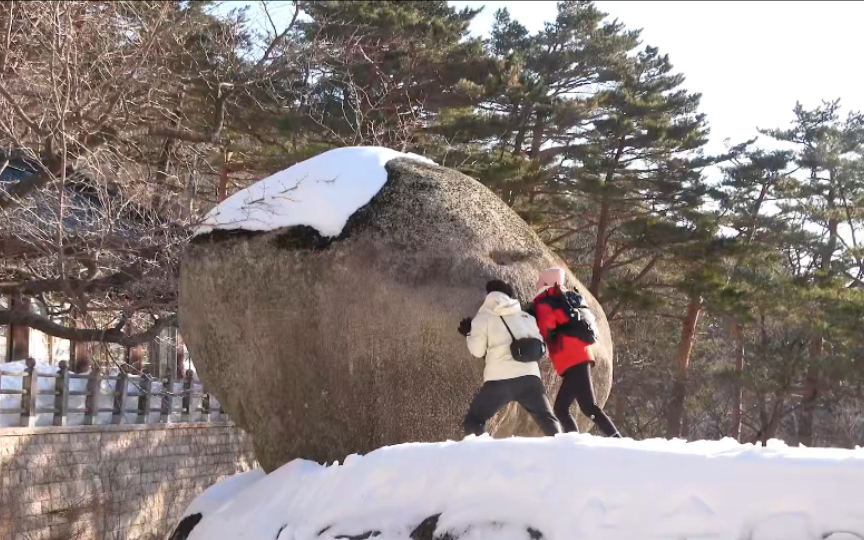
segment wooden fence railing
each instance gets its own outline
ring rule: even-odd
[[[145,370],[140,376],[121,372],[107,376],[95,369],[89,374],[70,374],[66,360],[60,362],[56,374],[37,373],[34,359],[27,359],[25,371],[20,373],[0,373],[0,383],[7,378],[23,378],[20,389],[9,389],[0,384],[0,395],[21,395],[20,407],[0,407],[0,415],[20,415],[20,422],[17,427],[35,427],[37,418],[52,414],[54,426],[69,426],[69,418],[75,416],[82,425],[107,424],[139,424],[185,422],[207,422],[227,419],[220,405],[194,379],[194,371],[188,370],[183,381],[176,381],[173,376],[163,379],[154,378]],[[70,408],[70,397],[81,403],[82,396],[84,407]],[[40,400],[40,396],[53,396],[53,406],[44,406],[47,398]],[[47,389],[42,379],[54,379],[54,384]],[[77,380],[86,380],[86,383],[69,383]],[[104,406],[106,402],[113,404],[109,407]],[[72,387],[87,389],[71,390]],[[10,427],[8,420],[4,427]],[[4,386],[20,386],[15,384]]]

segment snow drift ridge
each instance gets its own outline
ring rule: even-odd
[[[426,518],[439,515],[435,536],[468,540],[527,540],[531,537],[558,540],[710,539],[721,540],[807,540],[823,538],[850,540],[864,536],[864,449],[792,448],[773,440],[764,448],[729,440],[696,442],[599,438],[577,433],[547,438],[514,438],[502,440],[472,436],[461,442],[404,444],[380,449],[364,456],[349,456],[343,465],[323,466],[298,459],[265,476],[259,472],[207,490],[186,511],[204,514],[189,539],[324,540],[373,536],[379,540],[405,540]]]

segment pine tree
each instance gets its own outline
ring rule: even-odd
[[[629,63],[619,86],[602,94],[600,100],[607,114],[594,123],[596,129],[589,133],[586,141],[573,147],[568,154],[584,165],[574,172],[573,181],[578,189],[590,197],[595,208],[591,221],[595,224],[595,239],[589,288],[594,295],[603,296],[612,271],[625,267],[632,270],[615,284],[619,291],[631,290],[645,270],[649,271],[664,255],[664,244],[677,241],[672,224],[688,220],[687,212],[701,205],[707,191],[700,171],[712,161],[703,157],[700,150],[706,141],[707,129],[704,116],[698,112],[700,96],[682,90],[683,76],[674,74],[668,56],[661,56],[656,48],[648,47]],[[631,232],[647,227],[658,227],[658,233],[668,231],[672,235],[653,234],[653,243],[636,242]]]
[[[729,435],[736,439],[740,439],[743,416],[743,392],[742,381],[745,364],[745,341],[746,325],[753,320],[753,300],[759,287],[774,287],[764,269],[776,262],[777,248],[776,236],[784,229],[783,220],[776,218],[776,211],[772,211],[778,200],[780,190],[789,182],[788,168],[793,157],[792,151],[777,151],[751,150],[740,158],[733,159],[732,165],[724,169],[724,178],[719,189],[714,194],[724,215],[723,224],[735,232],[737,252],[732,258],[727,273],[727,283],[739,291],[739,298],[746,299],[725,308],[730,320],[729,328],[733,343],[733,392]]]
[[[688,377],[700,319],[707,310],[719,311],[740,301],[740,295],[724,278],[725,262],[736,253],[737,247],[734,241],[719,235],[720,217],[717,212],[691,210],[689,218],[692,224],[688,227],[676,226],[677,241],[667,245],[664,251],[664,260],[658,271],[667,278],[662,282],[655,284],[658,293],[664,289],[672,289],[684,301],[683,313],[680,317],[680,336],[676,352],[670,396],[666,416],[666,436],[670,438],[684,436],[685,403],[688,393]]]
[[[606,15],[588,1],[559,2],[556,20],[546,24],[544,30],[532,35],[504,9],[497,12],[490,39],[486,43],[487,52],[495,59],[495,65],[482,84],[464,84],[462,90],[479,98],[478,107],[449,112],[437,126],[443,142],[443,163],[455,166],[486,183],[532,222],[572,209],[573,202],[558,196],[548,197],[550,184],[567,175],[573,164],[565,164],[566,151],[592,129],[591,122],[600,114],[596,97],[602,89],[613,83],[615,66],[625,61],[627,53],[637,45],[638,32],[628,31],[617,21],[603,21]]]
[[[730,156],[707,158],[701,152],[708,132],[704,116],[698,112],[700,96],[682,89],[683,75],[673,74],[671,62],[655,48],[647,47],[626,65],[617,86],[602,93],[598,100],[605,113],[582,143],[569,148],[566,155],[582,165],[575,170],[572,182],[579,191],[589,197],[594,207],[587,220],[595,226],[589,290],[607,306],[607,315],[614,319],[627,305],[644,310],[659,308],[667,292],[651,284],[660,265],[669,273],[674,288],[684,293],[686,301],[675,362],[676,366],[667,416],[667,437],[680,436],[683,424],[687,377],[699,319],[709,298],[724,296],[724,286],[718,276],[726,243],[716,240],[717,218],[703,209],[710,191],[701,170]]]
[[[303,24],[308,70],[304,84],[296,89],[299,111],[285,120],[284,131],[303,130],[317,134],[318,142],[328,145],[377,144],[402,150],[415,149],[423,145],[421,132],[431,124],[441,110],[467,105],[471,98],[455,89],[461,80],[476,78],[485,72],[482,46],[479,40],[468,38],[468,26],[478,10],[465,9],[458,12],[444,1],[421,2],[417,1],[347,2],[324,1],[304,3],[305,14],[312,20]]]
[[[862,263],[857,234],[864,217],[856,203],[864,198],[864,176],[859,172],[864,148],[864,115],[851,112],[844,121],[839,116],[839,99],[811,110],[807,110],[799,102],[794,109],[796,119],[791,128],[763,131],[774,138],[797,146],[796,164],[807,174],[789,188],[789,201],[783,205],[783,212],[795,223],[786,251],[791,263],[793,275],[801,281],[816,287],[818,309],[825,309],[824,302],[848,285],[849,280],[860,279]],[[806,445],[813,444],[813,418],[817,403],[820,384],[820,361],[823,355],[826,329],[817,322],[812,329],[810,345],[810,362],[804,382],[804,405],[799,416],[799,441]],[[843,228],[850,239],[844,239]]]
[[[721,223],[733,231],[733,247],[726,260],[725,280],[728,286],[723,301],[712,305],[710,311],[729,320],[733,354],[731,417],[731,435],[740,437],[742,424],[749,427],[755,440],[764,441],[776,435],[785,417],[797,412],[798,439],[808,445],[813,442],[813,418],[821,395],[827,400],[831,389],[829,380],[848,381],[851,366],[846,352],[858,338],[854,328],[864,299],[853,288],[858,267],[855,248],[860,221],[852,202],[862,196],[854,173],[860,159],[855,114],[843,123],[831,106],[808,112],[797,106],[795,123],[790,130],[772,130],[763,132],[797,144],[795,151],[750,151],[724,170],[724,180],[715,194],[722,214]],[[847,202],[831,198],[831,185],[847,194]],[[741,398],[746,387],[752,405],[747,412]],[[804,397],[795,404],[795,394],[802,393]],[[825,247],[834,243],[831,254]]]

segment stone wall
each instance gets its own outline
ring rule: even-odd
[[[0,540],[84,539],[107,540],[162,539],[191,500],[204,489],[228,475],[249,470],[256,466],[250,437],[229,422],[221,423],[22,428],[0,429]]]

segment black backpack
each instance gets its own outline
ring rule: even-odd
[[[554,333],[577,338],[589,345],[595,343],[599,338],[596,325],[596,321],[582,295],[574,291],[562,291],[556,283],[555,288],[560,295],[549,296],[543,300],[549,303],[553,309],[561,309],[566,314],[568,321],[559,325],[554,329]]]
[[[512,341],[510,347],[511,355],[514,360],[525,363],[536,362],[540,361],[546,355],[546,345],[542,340],[535,338],[522,338],[516,339],[503,317],[501,319],[511,337]]]

